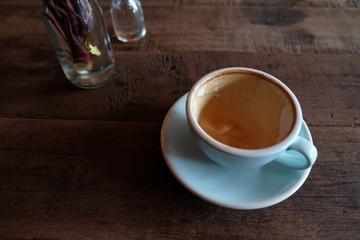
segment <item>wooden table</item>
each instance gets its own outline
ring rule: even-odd
[[[0,1],[0,239],[10,240],[121,239],[347,239],[359,239],[360,231],[360,2],[356,0],[312,0],[308,1],[282,0],[267,1],[239,0],[198,0],[190,1],[142,0],[148,32],[143,40],[133,43],[117,43],[112,30],[109,15],[110,0],[101,0],[115,53],[117,69],[110,83],[96,90],[80,90],[70,84],[63,74],[44,28],[39,0]],[[184,188],[172,175],[166,165],[160,148],[160,130],[165,115],[174,102],[189,90],[195,81],[210,71],[226,66],[242,66],[255,68],[271,73],[284,81],[297,95],[319,152],[319,157],[304,185],[288,199],[274,206],[257,210],[235,210],[216,206],[195,196]]]

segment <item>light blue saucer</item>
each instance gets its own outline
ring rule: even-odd
[[[253,209],[264,208],[278,203],[288,198],[300,188],[307,178],[310,172],[311,168],[304,170],[293,170],[271,163],[257,169],[247,170],[230,169],[217,164],[205,156],[196,146],[189,131],[185,113],[186,94],[171,107],[164,120],[161,133],[161,145],[163,154],[168,167],[179,182],[195,195],[211,203],[228,208],[239,209]],[[300,135],[312,141],[311,135],[305,121],[303,124]]]

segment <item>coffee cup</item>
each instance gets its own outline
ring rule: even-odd
[[[206,75],[196,82],[189,92],[186,101],[186,114],[189,127],[195,141],[200,149],[212,160],[224,166],[233,168],[244,169],[256,168],[264,165],[273,162],[292,169],[307,169],[315,163],[318,154],[316,148],[311,141],[299,136],[303,121],[302,112],[299,102],[291,90],[277,78],[267,73],[255,69],[239,67],[218,69]]]

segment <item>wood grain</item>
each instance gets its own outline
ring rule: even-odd
[[[360,56],[353,54],[345,54],[333,58],[326,54],[295,54],[289,55],[277,54],[188,51],[183,52],[163,52],[159,53],[145,52],[116,52],[117,70],[111,81],[103,88],[92,91],[79,91],[69,83],[61,71],[56,59],[39,58],[35,59],[31,54],[16,58],[12,66],[7,65],[5,61],[0,61],[0,67],[6,76],[11,75],[11,81],[7,81],[2,84],[4,91],[0,91],[0,116],[5,117],[24,117],[35,116],[39,118],[94,119],[138,121],[158,121],[162,120],[170,106],[181,96],[190,90],[192,84],[202,76],[209,72],[222,67],[237,66],[251,67],[265,71],[279,78],[293,90],[303,107],[304,117],[311,124],[338,125],[358,125],[360,121],[359,98],[360,84],[359,80]],[[9,58],[13,50],[6,50],[2,53]],[[30,59],[33,63],[31,67],[27,64]],[[32,73],[36,78],[27,79]],[[48,54],[53,54],[50,48]]]
[[[148,33],[146,38],[136,44],[124,44],[116,42],[112,29],[109,11],[111,1],[99,1],[102,5],[115,50],[141,50],[152,51],[195,50],[288,53],[339,53],[356,54],[360,53],[359,41],[360,30],[357,26],[360,21],[360,1],[343,0],[339,1],[307,1],[279,0],[268,3],[268,1],[223,1],[219,0],[211,1],[143,1],[144,11]],[[0,18],[0,44],[5,47],[15,46],[19,48],[38,48],[45,44],[49,44],[41,18],[40,1],[33,1],[18,0],[14,3],[5,1],[0,4],[1,11],[5,17]],[[10,27],[16,24],[16,28]]]
[[[103,87],[95,90],[80,90],[70,84],[62,72],[43,25],[39,0],[0,1],[0,240],[17,240],[170,239],[226,240],[243,239],[358,239],[360,232],[360,54],[360,2],[356,0],[257,0],[142,0],[148,32],[143,40],[133,43],[120,43],[115,40],[109,16],[110,0],[100,0],[111,37],[116,61],[116,71],[111,81]],[[216,206],[199,199],[181,186],[171,174],[164,161],[160,146],[160,130],[165,115],[173,103],[190,89],[193,83],[203,75],[219,67],[242,66],[260,69],[277,77],[290,87],[297,96],[319,152],[319,157],[303,187],[288,199],[272,207],[251,211],[232,210]]]
[[[1,129],[13,129],[0,137],[1,189],[0,236],[18,239],[28,239],[32,237],[39,239],[66,239],[75,237],[81,239],[190,239],[227,239],[248,238],[267,239],[270,233],[274,238],[286,239],[314,238],[351,237],[358,232],[358,225],[360,217],[359,207],[358,174],[360,170],[360,164],[356,161],[360,156],[359,128],[327,127],[315,127],[311,129],[321,156],[303,187],[293,196],[282,203],[269,208],[253,211],[236,211],[215,206],[197,198],[187,191],[171,176],[161,156],[158,135],[160,125],[156,123],[143,123],[108,121],[8,119],[0,119]],[[348,143],[341,148],[337,147],[344,141]]]

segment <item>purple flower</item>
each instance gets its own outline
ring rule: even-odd
[[[101,54],[97,47],[93,43],[90,36],[90,28],[82,15],[82,9],[80,4],[78,0],[44,0],[44,2],[50,11],[44,12],[45,16],[49,19],[58,32],[69,46],[70,50],[69,54],[71,55],[75,63],[84,63],[88,62],[90,58],[90,54],[99,56]]]

